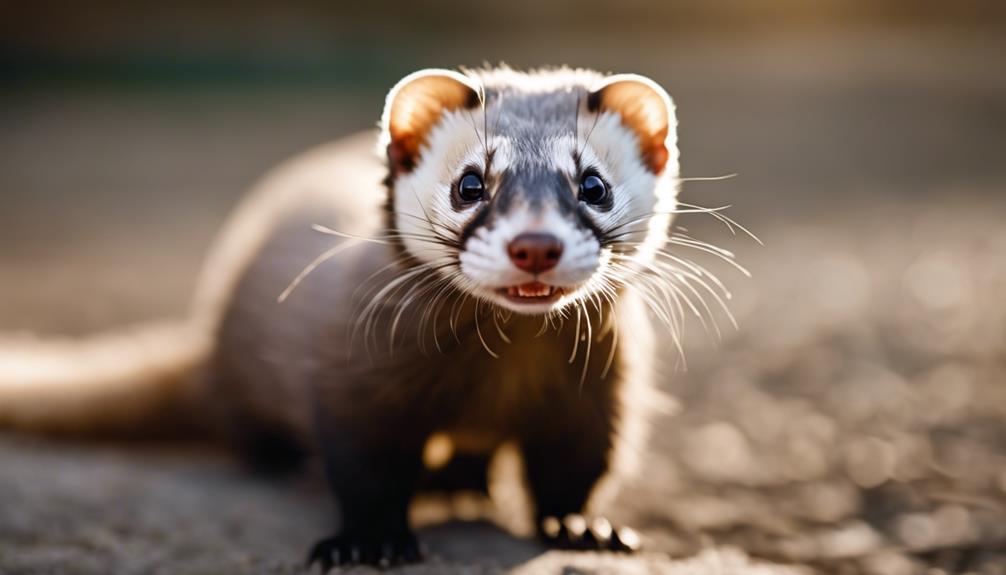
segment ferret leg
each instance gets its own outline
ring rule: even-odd
[[[524,438],[522,445],[524,456],[527,481],[536,505],[536,523],[540,539],[550,546],[567,549],[602,549],[616,551],[635,551],[638,547],[638,537],[630,529],[613,529],[605,519],[598,517],[588,519],[584,515],[585,507],[595,485],[608,470],[609,453],[612,447],[612,429],[610,421],[598,421],[596,410],[581,421],[569,421],[569,414],[543,425]]]
[[[326,572],[331,566],[352,564],[389,565],[419,561],[421,555],[417,540],[408,523],[408,508],[422,468],[422,441],[415,441],[416,431],[389,432],[397,427],[385,419],[371,420],[358,426],[341,426],[327,430],[322,443],[328,479],[341,513],[341,528],[337,534],[317,542],[309,554],[309,563],[319,562]]]

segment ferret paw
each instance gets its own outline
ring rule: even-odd
[[[323,573],[328,573],[333,567],[355,565],[370,565],[382,567],[418,562],[422,559],[422,553],[415,535],[410,532],[381,537],[365,536],[346,534],[320,539],[310,550],[307,562],[308,569],[316,563],[320,565]]]
[[[614,528],[605,518],[597,517],[589,520],[580,514],[569,514],[562,519],[552,516],[548,516],[542,519],[539,525],[539,537],[550,547],[568,550],[594,550],[633,553],[640,549],[640,538],[635,531],[628,527]]]

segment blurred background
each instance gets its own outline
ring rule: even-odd
[[[723,338],[690,324],[687,371],[668,364],[662,386],[678,400],[676,412],[658,420],[642,478],[620,498],[614,516],[640,528],[654,550],[685,558],[712,546],[825,573],[1006,573],[1006,65],[1006,3],[974,0],[648,2],[643,0],[376,1],[351,3],[181,2],[150,4],[101,0],[87,3],[6,3],[0,21],[0,331],[73,334],[184,313],[204,253],[226,214],[264,170],[308,147],[375,125],[386,92],[400,77],[419,68],[507,63],[520,68],[564,64],[648,75],[667,88],[677,103],[684,176],[739,175],[724,181],[686,183],[683,200],[711,207],[731,204],[729,213],[765,243],[734,235],[707,215],[686,215],[678,221],[691,235],[734,251],[753,279],[694,253],[731,287],[738,331],[722,316]],[[296,571],[304,543],[316,536],[323,520],[313,499],[258,484],[215,460],[5,440],[0,445],[0,572],[60,571],[71,559],[79,572],[151,572]],[[219,521],[203,522],[208,508]]]

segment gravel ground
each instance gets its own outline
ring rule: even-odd
[[[1003,573],[1006,568],[1006,313],[1002,303],[1006,288],[1006,198],[980,203],[958,198],[954,203],[911,207],[874,202],[837,208],[824,216],[768,230],[758,254],[744,258],[757,273],[753,285],[738,285],[736,303],[741,329],[718,345],[689,350],[687,373],[671,379],[669,388],[679,400],[680,412],[659,422],[651,478],[624,503],[648,519],[636,523],[661,527],[669,546],[694,550],[708,535],[717,542],[735,544],[763,556],[823,566],[828,573],[842,565],[854,572],[893,574],[921,572],[926,565],[951,572]]]
[[[711,257],[701,257],[732,289],[737,331],[721,313],[722,338],[693,321],[687,327],[687,370],[669,358],[664,385],[677,407],[654,423],[653,441],[642,476],[619,496],[611,515],[641,530],[649,551],[637,559],[548,552],[485,522],[434,524],[421,531],[434,559],[409,573],[839,573],[881,575],[1006,572],[1006,249],[1005,78],[988,72],[988,56],[1006,50],[1001,36],[856,34],[819,38],[800,36],[756,46],[695,44],[674,52],[654,75],[671,86],[681,111],[685,175],[704,176],[740,171],[737,180],[688,183],[685,199],[706,205],[737,204],[731,213],[764,240],[762,247],[697,214],[680,219],[691,235],[725,246],[754,274],[750,280]],[[347,100],[341,114],[323,116],[334,94],[87,94],[70,97],[39,94],[4,95],[0,125],[0,181],[5,209],[0,211],[0,321],[6,330],[76,333],[181,312],[202,251],[228,206],[255,175],[285,155],[375,117],[371,99]],[[316,485],[272,483],[250,476],[221,454],[183,449],[55,443],[9,437],[0,442],[0,573],[297,573],[305,545],[325,530],[328,503]],[[432,502],[416,512],[427,519],[469,513],[464,505]]]
[[[150,574],[302,573],[305,545],[327,531],[329,503],[319,485],[276,483],[254,478],[222,456],[189,450],[137,449],[89,446],[58,446],[36,441],[7,439],[0,443],[0,556],[0,573]],[[652,552],[633,557],[598,554],[549,552],[530,540],[517,538],[485,520],[435,522],[419,531],[430,557],[424,564],[396,570],[404,574],[486,574],[510,572],[520,574],[583,573],[605,574],[642,573],[734,573],[746,575],[785,575],[805,572],[753,560],[736,548],[706,549],[687,559],[673,560],[663,553]],[[446,502],[427,500],[416,505],[420,516],[442,516]],[[346,572],[375,572],[366,567]]]

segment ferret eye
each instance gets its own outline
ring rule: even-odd
[[[597,174],[587,173],[581,181],[580,188],[579,199],[591,205],[598,206],[604,205],[610,203],[610,193],[607,186],[603,180]]]
[[[469,202],[475,202],[483,199],[485,192],[485,186],[481,176],[473,172],[467,172],[461,179],[458,184],[458,194],[462,201]]]

